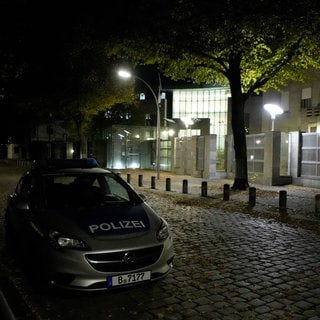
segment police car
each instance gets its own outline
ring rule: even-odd
[[[14,192],[9,196],[5,216],[5,233],[8,248],[14,250],[28,265],[32,265],[34,278],[40,277],[52,285],[67,288],[81,290],[100,290],[152,281],[162,278],[171,270],[174,256],[172,239],[167,222],[155,213],[133,189],[133,188],[118,175],[108,170],[99,167],[94,158],[87,159],[55,160],[36,161],[31,169],[24,174],[18,183]]]

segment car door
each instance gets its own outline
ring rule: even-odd
[[[39,197],[38,195],[39,191],[37,186],[35,177],[31,175],[26,175],[22,177],[18,183],[14,193],[9,196],[8,205],[6,216],[6,222],[10,229],[12,238],[13,236],[15,241],[21,248],[25,249],[30,242],[31,231],[31,224],[30,224],[32,217],[39,206]]]

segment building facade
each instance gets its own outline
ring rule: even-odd
[[[307,83],[290,82],[281,91],[269,90],[262,95],[251,97],[245,104],[245,122],[247,133],[248,172],[251,181],[270,185],[291,183],[308,186],[320,187],[320,73],[314,73]],[[170,111],[165,107],[161,111],[160,146],[160,170],[192,175],[205,178],[234,177],[234,154],[231,128],[230,95],[229,89],[225,87],[212,87],[208,88],[170,89]],[[104,129],[100,140],[90,144],[92,152],[88,151],[88,155],[96,156],[101,165],[112,169],[131,168],[156,169],[156,127],[147,123],[141,126],[114,125]],[[46,157],[66,157],[71,158],[77,156],[77,144],[68,137],[68,133],[57,124],[38,126],[32,141],[33,155],[40,153]],[[284,112],[272,119],[263,106],[271,103],[280,106]],[[18,158],[18,152],[8,152],[10,158]],[[8,150],[18,150],[16,146],[8,146]]]

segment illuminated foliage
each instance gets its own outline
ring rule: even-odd
[[[260,0],[255,1],[225,0],[218,1],[206,0],[178,0],[174,1],[155,1],[153,7],[139,7],[139,11],[144,18],[144,28],[137,29],[116,40],[116,44],[107,49],[111,55],[130,59],[135,65],[144,64],[156,64],[165,75],[175,80],[186,80],[193,83],[226,84],[230,86],[232,98],[232,126],[234,137],[236,165],[235,189],[245,189],[248,185],[246,145],[244,119],[244,102],[253,94],[262,92],[271,87],[278,89],[290,80],[304,81],[311,68],[320,69],[319,42],[319,5],[316,1]]]

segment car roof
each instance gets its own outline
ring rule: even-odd
[[[33,172],[41,172],[42,174],[47,173],[111,173],[111,171],[99,167],[98,162],[93,158],[83,158],[79,159],[56,159],[34,160],[31,170]]]

